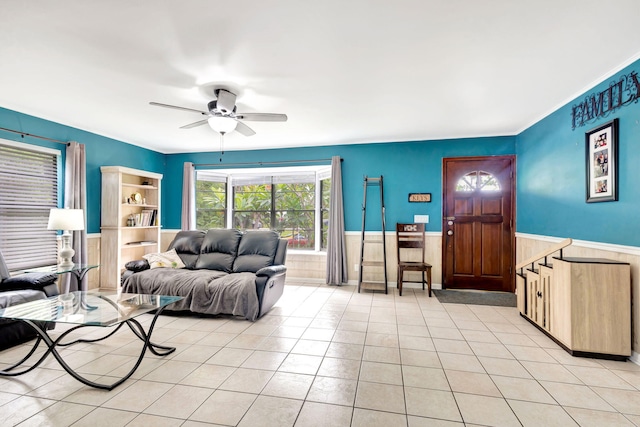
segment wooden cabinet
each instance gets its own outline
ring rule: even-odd
[[[128,261],[139,259],[146,253],[160,252],[161,208],[161,174],[117,166],[101,166],[102,180],[101,213],[101,266],[100,287],[115,289],[119,287],[121,272]]]
[[[523,305],[525,311],[521,310],[528,318],[541,328],[550,332],[550,308],[551,302],[550,285],[552,273],[552,266],[547,264],[540,264],[537,269],[527,269],[525,275],[526,280],[521,286],[525,295]]]
[[[526,271],[527,295],[527,299],[526,314],[530,319],[536,323],[538,323],[537,316],[538,298],[537,294],[539,290],[539,284],[540,278],[538,269],[530,269]]]
[[[604,259],[566,258],[553,260],[554,270],[552,293],[554,302],[551,314],[552,323],[551,328],[554,337],[574,352],[607,354],[612,355],[631,356],[631,301],[630,264]]]
[[[539,303],[537,308],[538,312],[538,324],[545,330],[550,332],[551,328],[551,302],[552,298],[551,291],[551,283],[553,275],[553,266],[550,264],[539,264],[540,277],[539,288],[538,287],[539,295],[538,293]]]
[[[544,331],[573,355],[603,357],[623,359],[631,355],[631,301],[630,264],[606,259],[559,257],[553,259],[553,264],[540,264],[537,270],[528,270],[525,276],[517,275],[518,308],[521,314]]]

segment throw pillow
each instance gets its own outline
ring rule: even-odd
[[[171,268],[180,269],[186,267],[179,256],[174,249],[173,249],[163,253],[157,253],[147,254],[142,257],[147,260],[149,264],[151,269],[158,268]]]
[[[26,273],[7,278],[1,281],[0,287],[3,291],[7,290],[34,289],[38,289],[55,282],[57,278],[57,274],[37,273]]]
[[[150,269],[150,265],[146,259],[141,259],[143,260],[138,260],[130,261],[125,264],[125,268],[128,270],[136,272],[144,271],[145,270]]]

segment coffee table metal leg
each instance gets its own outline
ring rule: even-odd
[[[148,333],[145,333],[143,327],[134,319],[130,319],[130,322],[127,322],[127,324],[134,334],[148,345],[148,349],[155,355],[160,356],[164,356],[169,354],[175,351],[175,347],[161,346],[163,345],[156,344],[150,341],[150,336],[154,325],[152,324]],[[166,351],[159,351],[155,349],[160,349]],[[135,329],[132,324],[136,325]],[[155,318],[153,322],[155,324]]]
[[[121,323],[116,329],[105,336],[94,340],[87,340],[79,339],[69,343],[60,343],[71,332],[82,327],[86,327],[91,325],[79,325],[66,331],[55,340],[51,339],[47,332],[34,322],[25,319],[21,320],[30,325],[37,332],[38,337],[31,351],[20,361],[7,369],[0,371],[0,376],[17,376],[29,372],[39,366],[48,355],[52,354],[65,371],[82,383],[89,386],[101,389],[111,390],[121,384],[133,375],[141,363],[148,347],[153,354],[161,356],[167,355],[175,351],[175,347],[167,347],[152,343],[150,339],[159,314],[163,311],[163,307],[157,310],[147,332],[145,332],[141,324],[136,319],[130,319],[125,322],[138,338],[144,342],[141,352],[135,364],[129,372],[119,380],[112,384],[102,384],[91,381],[83,377],[73,370],[63,359],[56,349],[55,346],[65,346],[80,342],[94,342],[103,340],[111,336],[121,328]],[[38,360],[35,364],[22,371],[10,372],[24,363],[36,350],[41,341],[47,345],[48,349]],[[166,350],[162,353],[155,349],[159,349]]]

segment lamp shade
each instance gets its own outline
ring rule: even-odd
[[[214,130],[219,133],[227,133],[236,129],[237,123],[233,118],[221,116],[213,116],[208,119],[209,126]]]
[[[84,214],[82,209],[51,209],[47,228],[51,230],[83,230],[85,226],[84,221]]]

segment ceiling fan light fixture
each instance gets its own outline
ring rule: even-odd
[[[208,119],[208,123],[213,130],[219,133],[223,134],[228,133],[234,130],[237,125],[237,121],[232,118],[228,117],[220,116],[213,116]]]

